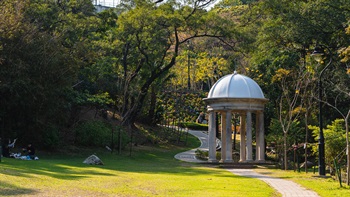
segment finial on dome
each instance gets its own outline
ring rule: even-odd
[[[236,69],[233,74],[236,75],[234,74],[238,74],[237,73]]]

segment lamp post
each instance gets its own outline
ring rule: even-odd
[[[323,45],[319,45],[317,46],[316,46],[313,53],[310,55],[314,57],[314,58],[319,64],[322,62],[324,54],[323,48],[325,48],[329,51],[330,59],[328,63],[321,71],[318,80],[319,96],[318,94],[319,100],[319,142],[318,144],[319,158],[318,162],[319,166],[318,170],[320,175],[324,176],[325,174],[325,147],[323,129],[322,108],[322,94],[323,90],[322,85],[322,77],[324,72],[330,65],[332,61],[332,54],[328,47]]]
[[[213,61],[214,67],[213,73],[214,83],[212,84],[215,84],[217,80],[219,80],[220,77],[218,69],[216,65],[217,65],[216,60],[214,63]],[[216,130],[216,136],[217,138],[221,137],[219,135],[219,117],[220,113],[219,112],[215,112],[216,114],[216,126],[215,124]]]

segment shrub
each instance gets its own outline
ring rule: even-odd
[[[209,154],[209,152],[207,151],[203,151],[199,149],[198,148],[195,152],[196,158],[202,160],[208,160]],[[221,159],[221,152],[216,152],[216,159],[219,160]]]
[[[44,148],[49,149],[54,149],[58,146],[60,142],[59,133],[59,128],[57,126],[53,125],[49,125],[45,130],[42,136],[42,139]]]
[[[337,119],[333,121],[331,125],[327,125],[327,129],[323,130],[325,142],[325,161],[327,165],[334,167],[333,159],[339,157],[339,155],[343,152],[346,147],[346,138],[345,123],[344,119]],[[315,140],[315,141],[319,139],[319,127],[309,125],[309,129],[313,131],[313,136]],[[314,145],[312,148],[315,153],[318,153],[318,149],[317,151],[318,146]]]
[[[208,151],[203,151],[199,149],[198,148],[195,152],[197,158],[203,160],[207,160],[208,158]]]
[[[202,124],[190,122],[181,122],[176,125],[183,128],[187,128],[193,130],[200,130],[207,131],[208,129],[208,125],[206,124]]]
[[[90,146],[99,146],[103,147],[111,144],[112,128],[110,124],[100,121],[88,121],[82,123],[75,128],[75,142],[77,145]],[[117,139],[116,136],[113,138]]]

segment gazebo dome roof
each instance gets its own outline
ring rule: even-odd
[[[230,74],[223,77],[218,80],[213,86],[210,90],[207,98],[250,98],[265,99],[264,95],[260,87],[255,81],[248,77],[240,74],[239,75],[236,71],[232,74]]]

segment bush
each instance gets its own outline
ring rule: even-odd
[[[195,152],[196,158],[202,160],[208,160],[209,154],[209,152],[207,151],[203,151],[199,149],[198,148]],[[219,160],[221,159],[221,152],[216,152],[216,159]]]
[[[345,123],[344,119],[337,119],[333,121],[331,125],[327,125],[327,129],[323,130],[325,142],[325,160],[326,164],[332,167],[334,167],[334,162],[333,164],[334,158],[340,157],[341,153],[345,153],[344,150],[346,147],[346,138]],[[315,141],[319,140],[319,127],[309,125],[309,129],[312,130]],[[318,146],[314,145],[312,148],[313,148],[313,152],[318,153]]]
[[[49,149],[54,149],[58,146],[60,142],[59,133],[59,128],[57,126],[53,125],[49,125],[45,130],[42,136],[43,136],[42,139],[44,147],[44,148]]]
[[[197,158],[201,160],[208,160],[208,151],[203,151],[199,149],[198,148],[195,152]]]
[[[88,121],[78,125],[75,129],[75,142],[77,145],[90,146],[98,146],[103,147],[111,144],[112,138],[111,140],[112,134],[112,127],[110,124],[100,121]],[[118,136],[114,135],[113,140],[116,141],[117,137]]]
[[[176,125],[183,128],[187,128],[193,130],[200,130],[207,131],[208,129],[208,125],[206,124],[202,124],[190,122],[181,122]]]

